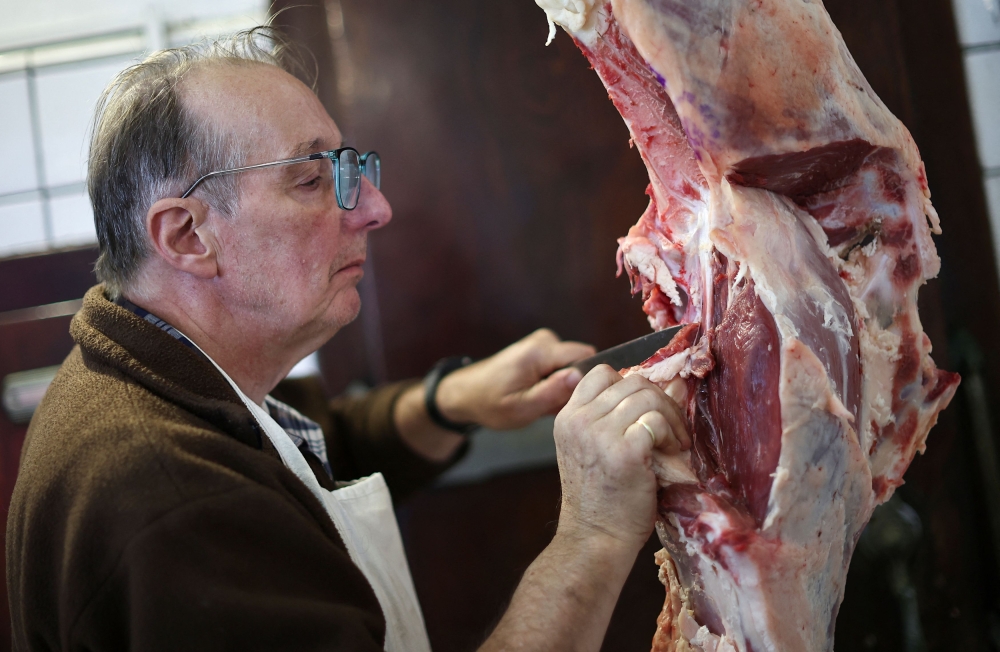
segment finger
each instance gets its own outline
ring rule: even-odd
[[[546,328],[541,328],[534,331],[517,342],[511,345],[511,347],[523,347],[530,351],[534,352],[543,351],[561,342],[560,338],[553,330]]]
[[[681,451],[679,442],[671,425],[661,412],[651,411],[641,416],[625,430],[623,437],[638,437],[644,444],[649,446],[651,450],[656,449],[668,454],[675,454]]]
[[[555,413],[567,403],[575,388],[583,377],[579,370],[571,368],[560,371],[537,383],[523,392],[520,399],[526,411],[538,415]]]
[[[634,375],[626,378],[621,384],[603,393],[594,403],[593,408],[597,414],[609,415],[617,411],[619,415],[616,421],[619,427],[625,427],[634,420],[636,411],[659,410],[670,424],[683,450],[690,448],[691,440],[681,408],[657,386],[641,376]],[[642,395],[625,407],[619,408],[632,395]]]
[[[613,369],[606,365],[597,365],[584,376],[577,386],[567,405],[574,406],[587,405],[609,388],[621,382],[623,378]]]
[[[533,364],[539,377],[543,377],[576,361],[593,355],[597,352],[594,347],[580,342],[562,341],[557,334],[548,329],[538,329],[516,344],[525,348],[526,354],[533,359]]]
[[[539,329],[505,349],[517,358],[525,361],[534,380],[539,380],[572,363],[590,356],[596,352],[593,346],[577,342],[565,342],[560,340],[557,334],[548,329]]]
[[[537,352],[560,341],[558,336],[552,330],[543,328],[535,331],[515,342],[509,345],[495,355],[502,356],[514,356],[518,358],[526,357],[530,358],[537,357]]]
[[[570,367],[558,371],[552,374],[551,378],[560,379],[570,390],[572,392],[583,378],[583,374],[578,368]]]
[[[523,339],[525,340],[530,340],[544,342],[558,341],[560,340],[559,336],[555,332],[548,328],[538,328]]]
[[[627,396],[612,410],[607,413],[601,420],[605,422],[607,432],[621,434],[647,412],[656,411],[662,413],[669,409],[666,404],[667,398],[659,388],[653,387],[643,387]]]
[[[589,407],[598,418],[610,413],[629,396],[644,390],[654,390],[662,394],[662,391],[644,377],[637,375],[632,375],[623,379],[617,384],[608,388],[592,401]],[[636,419],[642,413],[634,415]]]
[[[671,396],[666,396],[666,410],[661,413],[670,425],[673,433],[677,440],[681,450],[688,450],[692,444],[691,438],[687,428],[687,424],[682,410],[675,400]]]
[[[672,400],[679,405],[687,403],[688,389],[688,380],[678,376],[669,381],[664,391]]]
[[[541,375],[547,375],[570,364],[594,355],[597,351],[593,346],[577,342],[555,342],[543,348],[540,352],[539,362]]]

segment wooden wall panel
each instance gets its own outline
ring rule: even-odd
[[[0,312],[4,312],[81,298],[85,292],[97,282],[93,270],[97,255],[96,247],[83,247],[48,254],[25,256],[0,260]]]
[[[371,237],[371,250],[387,377],[391,379],[423,374],[437,358],[458,352],[482,357],[543,325],[565,336],[606,346],[647,331],[638,301],[630,300],[626,279],[615,279],[615,242],[646,208],[645,177],[639,156],[628,148],[628,134],[599,82],[565,34],[545,49],[545,19],[533,4],[449,1],[412,3],[340,1],[346,36],[334,42],[334,52],[340,52],[341,115],[348,141],[361,149],[377,149],[384,158],[384,192],[394,209],[393,223]]]

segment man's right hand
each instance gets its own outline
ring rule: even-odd
[[[580,382],[569,401],[556,418],[554,430],[562,488],[562,504],[558,528],[560,534],[586,538],[592,537],[614,541],[637,552],[648,539],[655,523],[657,483],[652,468],[654,448],[670,455],[690,448],[691,442],[679,407],[658,387],[638,374],[624,379],[610,367],[602,364],[590,371]]]

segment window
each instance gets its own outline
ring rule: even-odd
[[[953,0],[960,41],[963,49],[969,97],[976,134],[977,146],[989,208],[994,241],[994,250],[1000,255],[1000,0]]]
[[[4,49],[0,40],[0,257],[92,244],[96,241],[92,212],[85,185],[87,147],[93,111],[100,94],[116,74],[151,51],[164,47],[181,45],[250,27],[266,20],[266,5],[258,0],[242,0],[243,7],[227,2],[233,14],[227,17],[197,17],[171,21],[160,19],[106,33],[81,37],[65,37],[56,42]],[[110,2],[101,5],[106,10],[116,4]]]

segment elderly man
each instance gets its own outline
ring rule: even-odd
[[[438,366],[423,385],[409,381],[374,390],[363,398],[328,403],[300,388],[297,397],[319,424],[268,395],[295,364],[356,317],[367,234],[390,221],[390,207],[380,193],[378,156],[344,148],[340,132],[312,92],[284,69],[261,29],[220,44],[158,53],[124,73],[108,91],[99,110],[91,149],[89,183],[100,240],[99,278],[70,327],[76,343],[35,416],[26,441],[8,523],[8,580],[16,650],[178,650],[182,649],[429,650],[385,482],[397,497],[430,480],[461,453],[465,423],[512,428],[559,409],[555,432],[563,491],[556,537],[526,572],[507,612],[482,649],[598,649],[620,589],[654,522],[656,484],[651,468],[653,452],[674,453],[690,444],[676,406],[649,382],[599,367],[586,376],[561,368],[593,350],[540,331],[485,360],[459,369]]]

